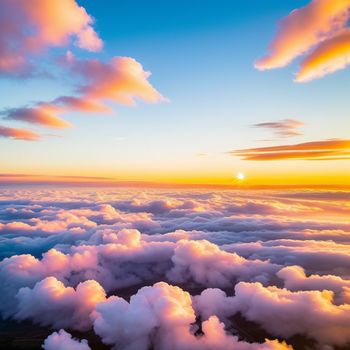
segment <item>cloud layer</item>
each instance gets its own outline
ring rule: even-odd
[[[25,320],[57,330],[44,341],[44,349],[56,347],[89,350],[88,342],[75,339],[65,331],[94,331],[105,345],[120,349],[254,349],[300,349],[336,346],[345,348],[349,342],[350,262],[348,217],[350,210],[348,192],[250,192],[249,196],[242,192],[174,191],[95,190],[47,190],[39,189],[3,190],[0,197],[0,244],[2,255],[0,263],[0,311],[3,317],[20,321]]]

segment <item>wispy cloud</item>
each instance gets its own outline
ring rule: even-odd
[[[13,120],[22,121],[33,124],[38,124],[44,126],[55,128],[66,128],[71,126],[71,124],[56,115],[60,110],[60,109],[53,105],[46,104],[42,104],[32,108],[27,107],[8,109],[0,113],[6,116],[5,119],[9,120]]]
[[[18,140],[32,141],[36,141],[40,139],[40,135],[32,131],[25,129],[17,128],[13,128],[2,126],[0,126],[0,137],[10,138]]]
[[[346,139],[332,139],[330,140],[315,141],[289,145],[283,145],[268,147],[235,150],[228,153],[234,156],[238,156],[245,160],[261,161],[280,160],[298,159],[301,160],[337,160],[350,159],[350,140]]]
[[[252,125],[253,127],[269,129],[273,131],[277,137],[289,137],[302,135],[302,134],[298,129],[304,125],[305,124],[301,121],[294,119],[283,119],[285,120],[281,120],[273,122],[268,122],[260,123]]]
[[[278,32],[269,47],[269,51],[267,55],[256,62],[255,67],[260,70],[272,69],[286,66],[299,56],[305,54],[307,55],[302,63],[299,71],[296,76],[296,82],[303,82],[318,78],[342,68],[349,64],[349,35],[345,29],[349,18],[350,0],[343,0],[339,1],[329,0],[313,0],[307,6],[294,10],[280,22]],[[310,50],[313,50],[310,55]]]

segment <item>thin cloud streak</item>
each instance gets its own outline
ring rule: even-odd
[[[259,128],[271,129],[270,130],[274,131],[275,135],[279,137],[290,137],[302,135],[302,133],[298,129],[303,126],[304,126],[304,122],[294,119],[284,119],[279,121],[271,122],[265,122],[251,125],[254,127]]]
[[[25,129],[17,128],[13,128],[2,126],[0,126],[0,137],[9,138],[11,138],[17,140],[33,141],[37,141],[40,139],[40,135],[32,131]]]
[[[285,145],[237,150],[228,153],[233,156],[238,156],[245,160],[263,161],[296,159],[303,160],[339,160],[350,159],[350,140],[334,139],[330,140],[308,142],[291,145]]]

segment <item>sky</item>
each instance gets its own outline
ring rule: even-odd
[[[169,3],[158,1],[111,1],[69,0],[44,6],[38,11],[21,1],[15,10],[8,0],[2,3],[0,50],[4,58],[0,62],[0,89],[2,93],[0,104],[0,170],[3,181],[66,181],[71,178],[75,181],[134,181],[158,183],[245,186],[313,186],[332,185],[340,187],[350,185],[348,94],[349,81],[350,43],[347,25],[350,2],[321,0],[307,1],[250,0],[246,1],[190,1],[180,0]],[[39,6],[45,0],[36,0]]]

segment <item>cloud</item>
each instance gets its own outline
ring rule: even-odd
[[[67,110],[88,112],[93,113],[105,112],[109,112],[112,110],[111,109],[104,105],[97,102],[97,101],[86,99],[86,98],[70,96],[63,96],[56,98],[52,103],[52,104],[62,108],[66,108]]]
[[[102,337],[103,343],[110,344],[119,349],[138,350],[146,350],[150,348],[182,350],[239,349],[251,350],[258,349],[291,349],[286,344],[275,341],[267,341],[263,344],[252,344],[238,340],[238,337],[230,335],[224,330],[224,324],[220,323],[216,316],[211,317],[201,325],[202,335],[196,336],[195,332],[198,328],[195,324],[196,316],[192,306],[191,296],[180,288],[161,282],[149,287],[141,288],[130,300],[130,304],[121,298],[112,296],[105,301],[97,305],[96,311],[93,315],[95,332]]]
[[[18,128],[13,128],[2,126],[0,126],[0,137],[10,138],[18,140],[32,141],[36,141],[40,139],[40,135],[32,131],[24,129]]]
[[[306,52],[312,47],[324,40],[331,34],[340,29],[346,24],[349,15],[348,12],[350,5],[350,0],[335,1],[331,0],[313,0],[306,6],[302,8],[294,10],[280,22],[278,33],[270,45],[269,50],[269,54],[256,62],[255,67],[261,70],[282,67],[286,66],[296,57]]]
[[[307,82],[314,79],[319,78],[332,73],[338,70],[346,68],[350,63],[350,27],[339,31],[327,40],[321,43],[301,62],[299,71],[297,73],[295,80],[298,82]]]
[[[272,122],[267,122],[255,124],[254,123],[253,127],[270,129],[274,132],[276,136],[281,137],[289,137],[302,135],[302,134],[298,129],[304,125],[304,123],[298,120],[292,119],[285,119],[280,121]]]
[[[300,69],[296,77],[296,82],[303,82],[318,78],[343,68],[347,65],[349,61],[348,36],[346,27],[349,16],[350,0],[335,1],[329,0],[313,0],[307,6],[294,10],[280,22],[278,32],[269,47],[269,51],[268,55],[260,59],[255,63],[255,67],[260,70],[272,69],[286,66],[294,59],[301,55],[306,54],[306,58],[302,61]]]
[[[48,277],[35,284],[33,289],[27,287],[21,288],[16,295],[18,301],[16,314],[13,317],[18,320],[23,320],[28,319],[43,326],[51,326],[56,329],[63,328],[67,328],[79,330],[87,330],[91,327],[90,316],[97,303],[104,301],[106,297],[105,292],[101,286],[95,280],[88,280],[78,284],[76,288],[68,287],[54,277]]]
[[[304,343],[311,349],[333,346],[348,347],[348,340],[350,288],[349,283],[350,253],[348,192],[342,191],[255,191],[163,190],[117,189],[52,189],[39,187],[35,189],[7,187],[0,192],[0,312],[4,319],[27,320],[39,327],[79,330],[80,337],[96,341],[93,331],[108,345],[123,350],[161,349],[188,350],[237,349],[247,350],[303,348]],[[81,343],[67,335],[63,338],[60,331],[55,338],[74,342],[74,346]]]
[[[10,120],[22,121],[27,123],[36,124],[48,127],[55,128],[66,128],[71,126],[71,124],[55,115],[61,110],[53,105],[41,105],[34,108],[25,108],[27,107],[20,108],[8,109],[0,113],[6,115],[5,119]]]
[[[139,99],[149,103],[157,103],[165,100],[163,96],[152,86],[148,80],[151,74],[150,72],[144,70],[141,64],[131,57],[114,57],[107,63],[97,60],[79,60],[71,57],[66,63],[74,73],[79,75],[84,79],[85,83],[78,87],[78,91],[86,98],[97,100],[109,100],[120,104],[131,105],[135,104],[135,99]]]
[[[265,283],[269,281],[274,272],[278,270],[278,266],[265,262],[257,260],[247,260],[234,253],[232,254],[221,250],[218,246],[207,241],[200,241],[182,240],[177,242],[174,254],[172,258],[174,266],[167,274],[168,278],[172,281],[183,283],[193,280],[197,283],[207,286],[213,286],[226,287],[230,286],[237,280],[246,280],[261,281]]]
[[[237,150],[228,153],[234,156],[238,156],[246,160],[262,161],[279,160],[287,160],[291,159],[300,160],[337,160],[350,159],[350,140],[344,139],[333,139],[329,140],[315,141],[289,145],[285,145],[266,147]]]
[[[33,68],[29,63],[32,56],[39,54],[44,50],[51,47],[64,47],[70,44],[71,39],[75,40],[75,44],[81,48],[91,51],[99,51],[102,47],[103,43],[94,30],[92,26],[93,20],[83,7],[79,6],[75,0],[36,0],[34,6],[25,0],[3,0],[0,6],[0,72],[12,75],[19,75],[29,73]]]
[[[299,266],[288,266],[280,270],[276,275],[284,281],[284,285],[287,289],[292,291],[309,290],[330,290],[334,292],[337,300],[341,303],[350,303],[350,299],[347,299],[347,290],[350,290],[350,280],[345,280],[338,276],[332,275],[314,275],[306,276],[305,272],[303,268]]]
[[[3,110],[0,114],[5,115],[5,119],[22,121],[26,122],[54,128],[66,128],[72,125],[58,116],[57,114],[64,114],[73,111],[78,111],[92,113],[104,113],[113,111],[110,107],[106,105],[106,102],[112,102],[124,105],[135,105],[137,100],[141,100],[148,103],[157,103],[166,100],[151,84],[148,80],[150,73],[144,70],[141,64],[132,58],[128,57],[115,57],[106,63],[98,60],[79,60],[71,57],[63,64],[69,68],[74,76],[79,76],[84,82],[76,88],[80,95],[76,96],[61,96],[49,102],[38,102],[33,107],[12,108]]]
[[[290,337],[297,334],[304,334],[318,341],[319,344],[328,345],[345,346],[350,340],[350,335],[348,331],[350,324],[350,304],[345,304],[337,306],[333,302],[333,293],[329,291],[304,291],[292,292],[286,289],[282,289],[275,287],[264,287],[259,283],[249,283],[241,282],[235,286],[235,295],[234,300],[238,311],[242,313],[248,320],[256,322],[269,332],[275,336]]]
[[[347,272],[350,267],[349,243],[342,244],[331,241],[306,239],[276,239],[264,242],[259,241],[246,243],[236,243],[230,244],[224,247],[226,251],[233,251],[247,259],[253,259],[268,260],[273,263],[287,266],[290,265],[297,265],[302,267],[310,273],[327,274],[332,274],[344,278],[348,276]]]
[[[137,100],[143,101],[147,103],[156,103],[167,100],[152,86],[149,80],[151,73],[144,70],[141,64],[131,57],[114,57],[107,62],[103,62],[97,59],[78,60],[69,50],[64,58],[59,58],[54,61],[80,83],[75,84],[75,95],[62,95],[50,101],[40,101],[28,106],[6,109],[0,112],[6,120],[14,120],[54,128],[66,128],[72,125],[59,116],[74,111],[94,113],[100,113],[113,112],[108,103],[112,102],[124,105],[135,105]],[[37,72],[32,59],[51,47],[67,47],[73,42],[76,46],[89,51],[99,51],[104,44],[92,26],[94,21],[84,8],[78,5],[75,0],[35,0],[35,6],[29,5],[27,0],[3,0],[0,5],[0,73],[15,76],[31,75]],[[35,139],[35,135],[23,132],[22,137]],[[1,133],[15,135],[15,131],[8,130]]]
[[[91,350],[91,349],[88,345],[88,341],[84,339],[80,341],[73,338],[72,338],[71,334],[67,333],[62,328],[59,332],[55,332],[53,333],[45,339],[43,346],[42,346],[44,350]]]

